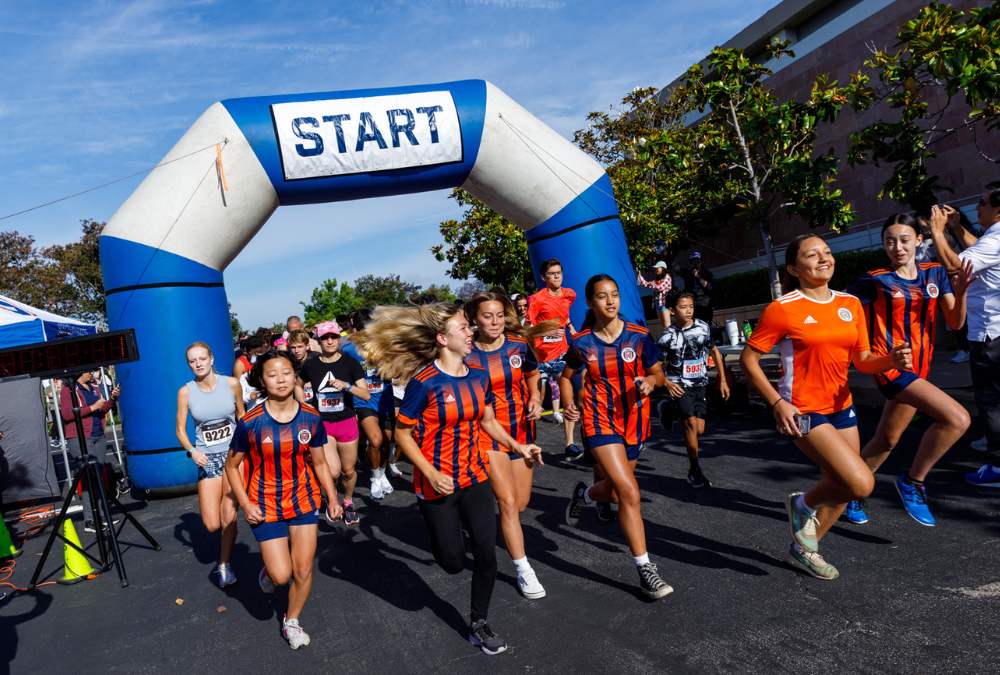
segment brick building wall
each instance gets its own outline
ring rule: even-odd
[[[781,102],[796,95],[800,100],[807,96],[817,76],[826,73],[843,84],[849,82],[850,75],[862,69],[863,61],[871,55],[871,49],[893,50],[899,28],[928,3],[917,0],[897,0],[885,8],[775,73],[768,81]],[[878,195],[891,172],[891,167],[860,166],[852,169],[846,161],[850,135],[879,118],[894,119],[899,113],[884,105],[857,115],[846,106],[835,123],[821,125],[815,147],[824,154],[830,146],[841,159],[840,172],[836,185],[857,214],[856,224],[875,223],[878,227],[891,214],[907,210],[889,199],[879,200]],[[984,183],[1000,178],[1000,167],[983,158],[976,146],[972,129],[963,129],[935,143],[932,147],[938,157],[927,162],[930,172],[939,175],[941,183],[954,189],[954,193],[940,192],[939,200],[967,209],[978,200]],[[725,272],[724,266],[755,257],[764,247],[759,227],[747,227],[743,222],[733,222],[722,227],[718,235],[704,239],[704,247],[693,246],[676,258],[683,265],[690,251],[700,250],[707,266]],[[828,227],[812,229],[800,218],[778,213],[772,221],[771,232],[774,245],[779,248],[803,232],[831,233]],[[1000,135],[989,135],[981,127],[978,131],[979,146],[987,155],[1000,156]],[[960,100],[942,121],[942,127],[960,125],[969,108]],[[981,0],[952,3],[959,11],[986,4]],[[947,97],[941,92],[937,105],[943,104]],[[778,262],[783,263],[783,252],[779,251]]]

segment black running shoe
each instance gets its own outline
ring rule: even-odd
[[[566,511],[566,523],[574,528],[578,523],[579,518],[586,504],[584,494],[587,488],[586,484],[579,480],[574,487],[570,502]]]
[[[488,625],[485,619],[480,620],[470,624],[470,632],[469,639],[472,644],[481,648],[483,652],[489,655],[495,655],[504,651],[507,649],[507,643],[503,638],[495,633]]]
[[[596,502],[596,508],[599,520],[603,522],[613,522],[617,520],[617,513],[614,511],[610,502]]]
[[[690,471],[687,480],[688,484],[693,488],[698,489],[706,488],[712,485],[700,470],[696,471]]]
[[[93,520],[85,520],[84,528],[85,532],[94,533],[96,532],[96,528],[95,524]],[[106,532],[110,529],[107,521],[102,521],[102,529]],[[121,520],[117,518],[113,518],[112,525],[117,525]]]
[[[566,447],[565,453],[565,457],[566,461],[576,461],[582,458],[584,454],[575,444],[571,444]]]
[[[664,582],[659,575],[655,564],[650,562],[638,567],[641,588],[644,593],[651,598],[656,599],[663,597],[673,592],[673,588]]]

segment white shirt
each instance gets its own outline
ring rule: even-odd
[[[983,342],[989,339],[1000,337],[1000,222],[990,227],[978,241],[959,255],[961,261],[971,260],[978,278],[971,284],[967,293],[968,338],[970,341]]]

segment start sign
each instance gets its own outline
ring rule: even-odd
[[[295,180],[427,166],[463,161],[463,149],[459,116],[450,91],[441,91],[359,98],[273,104],[271,108],[285,180]]]

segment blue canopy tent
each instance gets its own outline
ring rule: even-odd
[[[27,379],[0,383],[0,430],[5,434],[0,443],[0,494],[3,502],[10,503],[43,498],[56,498],[59,493],[46,426],[48,416],[44,405],[41,380]],[[97,333],[96,326],[34,308],[0,295],[0,348],[4,348]]]

